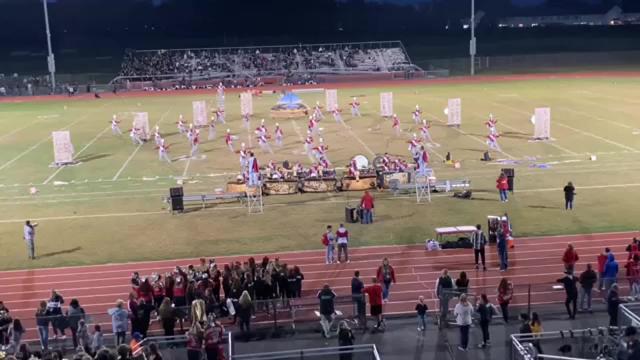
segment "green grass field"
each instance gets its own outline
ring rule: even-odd
[[[348,128],[337,124],[329,117],[321,123],[332,163],[342,166],[357,153],[368,157],[385,152],[408,157],[406,141],[413,131],[410,111],[419,103],[428,119],[433,120],[432,136],[441,146],[431,153],[438,179],[471,178],[475,197],[469,201],[436,195],[430,204],[416,204],[415,196],[395,197],[388,193],[376,194],[376,223],[370,226],[352,225],[353,245],[416,243],[433,236],[433,227],[485,223],[486,215],[510,212],[517,235],[580,233],[637,229],[640,216],[640,119],[640,84],[636,77],[580,80],[558,79],[492,83],[349,89],[339,89],[340,102],[344,109],[352,96],[360,96],[364,118],[356,119],[344,114]],[[185,176],[185,193],[210,192],[236,176],[238,157],[227,152],[222,136],[226,127],[218,126],[218,138],[201,146],[205,159],[175,160],[171,165],[159,162],[152,143],[136,149],[127,136],[113,137],[109,128],[110,114],[137,111],[149,111],[151,128],[157,122],[171,146],[172,158],[189,153],[186,139],[176,134],[175,122],[180,113],[191,119],[191,100],[216,100],[213,92],[208,96],[174,93],[167,96],[76,101],[0,104],[0,245],[3,252],[1,269],[55,266],[320,248],[320,234],[326,224],[341,222],[345,203],[359,199],[360,193],[309,194],[265,197],[265,214],[249,216],[236,202],[174,216],[169,215],[161,201],[178,177]],[[522,160],[516,167],[516,193],[506,205],[498,202],[494,184],[501,165],[479,162],[487,131],[483,124],[490,111],[497,117],[504,157]],[[260,162],[306,160],[301,153],[306,119],[279,120],[285,132],[285,146],[272,156],[257,152]],[[69,129],[80,165],[58,169],[49,166],[53,159],[51,130]],[[547,144],[527,141],[533,130],[529,118],[538,105],[552,108],[552,135],[556,140]],[[404,132],[403,138],[395,138],[389,122],[378,117],[380,91],[392,91]],[[39,221],[37,240],[38,261],[28,263],[22,237],[22,222],[28,218]],[[463,125],[459,131],[445,126],[443,111],[448,97],[462,97]],[[241,131],[238,94],[228,94],[226,102],[228,127],[245,142],[249,142],[247,131]],[[275,121],[268,118],[268,110],[278,99],[273,94],[254,99],[253,128],[263,116],[272,131]],[[576,210],[570,213],[563,211],[562,186],[572,180],[577,188]],[[460,170],[443,165],[439,159],[448,151],[463,164]],[[323,92],[300,95],[309,104],[324,100]],[[549,163],[550,169],[530,168],[534,155],[539,163]],[[31,185],[41,191],[35,197],[28,194]],[[597,154],[598,161],[588,161],[588,154]],[[128,119],[121,128],[128,130]]]

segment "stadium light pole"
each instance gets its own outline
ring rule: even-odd
[[[469,25],[471,30],[470,51],[470,75],[475,75],[475,62],[476,48],[475,25],[475,0],[471,0],[471,10],[470,23]]]
[[[55,93],[56,84],[55,79],[55,60],[54,56],[52,52],[51,35],[50,30],[48,13],[47,0],[42,0],[43,4],[45,21],[46,34],[48,50],[48,55],[47,59],[48,69],[50,73],[51,79],[52,93]]]

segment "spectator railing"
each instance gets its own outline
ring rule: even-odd
[[[534,334],[511,334],[511,360],[518,360],[554,359],[561,360],[583,360],[601,358],[605,359],[616,358],[624,328],[610,327],[602,327],[590,329],[572,329]],[[567,357],[567,353],[575,354],[575,357]],[[539,350],[545,352],[540,354]]]
[[[382,359],[375,344],[363,344],[350,346],[317,348],[283,351],[249,354],[235,354],[227,360],[284,360],[288,359],[311,360],[316,360],[332,358],[336,358],[341,355],[351,355],[350,359],[357,360],[378,360]]]

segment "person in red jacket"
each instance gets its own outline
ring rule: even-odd
[[[370,306],[370,312],[372,317],[376,318],[377,322],[375,329],[377,330],[384,326],[383,313],[382,304],[383,302],[382,295],[384,291],[382,287],[378,283],[378,278],[372,278],[372,284],[364,288],[363,292],[368,299]],[[366,329],[366,322],[363,327]]]
[[[393,268],[389,263],[389,259],[385,257],[382,263],[377,270],[376,276],[378,283],[382,284],[383,292],[383,301],[384,303],[388,302],[389,292],[392,283],[396,283],[395,272]]]
[[[573,273],[575,266],[575,265],[579,259],[578,253],[576,251],[571,243],[569,243],[566,249],[562,258],[562,260],[565,266],[565,269],[570,272]]]
[[[598,281],[598,288],[601,292],[604,288],[604,275],[605,267],[608,257],[609,252],[610,254],[610,249],[605,247],[605,251],[598,255],[597,260],[597,268],[599,280]]]
[[[360,207],[362,208],[362,213],[361,224],[371,224],[373,220],[373,216],[374,200],[373,196],[367,191],[365,191],[361,199]]]
[[[508,196],[507,192],[509,187],[508,184],[508,180],[507,176],[503,173],[502,172],[496,181],[496,188],[498,189],[500,197],[500,201],[503,202],[507,202],[508,200]]]

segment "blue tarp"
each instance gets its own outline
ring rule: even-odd
[[[278,102],[279,105],[284,105],[288,108],[294,109],[298,108],[298,105],[302,103],[302,100],[295,94],[291,92],[289,92],[282,96]]]

